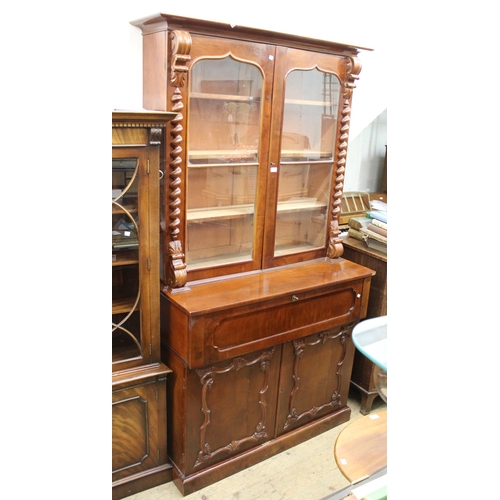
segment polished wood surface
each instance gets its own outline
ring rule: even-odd
[[[250,27],[230,25],[231,24],[196,19],[165,13],[154,14],[131,22],[132,25],[137,26],[146,34],[168,30],[183,30],[188,29],[193,33],[199,33],[231,39],[272,43],[311,50],[316,52],[323,51],[327,53],[350,54],[355,50],[359,49],[372,51],[372,48],[351,45],[300,36],[294,34],[280,33],[268,30],[257,29]]]
[[[167,460],[166,398],[166,375],[172,371],[160,362],[151,367],[147,367],[143,370],[134,370],[134,375],[117,374],[113,381],[112,406],[112,459],[113,499],[117,500],[171,480],[171,466]]]
[[[270,299],[289,298],[295,291],[310,292],[319,291],[334,284],[339,285],[350,283],[354,280],[368,278],[374,275],[373,270],[357,265],[350,261],[342,258],[333,260],[323,259],[306,262],[297,265],[278,268],[245,275],[235,276],[216,281],[192,283],[185,290],[177,292],[172,289],[170,295],[175,297],[175,302],[183,309],[191,315],[227,309],[229,307],[242,306]]]
[[[383,316],[387,314],[387,254],[368,247],[363,241],[356,240],[355,238],[348,237],[344,239],[344,252],[343,257],[348,260],[372,269],[375,273],[372,279],[371,289],[367,312],[367,318]]]
[[[120,163],[132,160],[136,167],[128,172],[131,179],[137,178],[137,191],[130,197],[138,201],[133,204],[128,200],[123,206],[113,203],[113,213],[120,218],[128,212],[137,220],[140,231],[136,250],[133,245],[124,252],[118,247],[114,249],[113,268],[113,294],[112,309],[114,327],[122,321],[126,323],[128,313],[140,314],[137,337],[137,347],[133,351],[121,342],[113,342],[112,385],[112,498],[116,500],[172,480],[172,468],[167,456],[166,378],[171,371],[160,359],[159,244],[159,182],[160,146],[166,124],[176,114],[145,111],[112,113],[112,158]],[[141,301],[138,307],[134,298],[139,288]],[[133,179],[122,192],[133,191]],[[137,278],[130,272],[129,267],[137,271]],[[121,175],[118,167],[116,174]]]
[[[344,238],[344,257],[349,260],[360,264],[374,270],[375,274],[372,279],[366,318],[371,318],[387,315],[387,254],[374,249],[370,248],[363,242],[350,237]],[[351,379],[351,383],[360,393],[362,398],[360,412],[366,415],[370,413],[374,399],[379,396],[375,383],[374,376],[375,364],[356,349]]]
[[[340,470],[349,481],[355,482],[373,474],[387,465],[387,411],[381,411],[358,419],[347,425],[338,436],[334,448],[334,453],[336,462]]]
[[[355,346],[351,341],[352,327],[365,315],[372,270],[341,259],[317,261],[204,283],[190,284],[186,289],[162,293],[162,331],[163,361],[174,371],[168,380],[169,455],[172,461],[174,481],[185,495],[238,470],[348,420],[351,411],[346,405]]]
[[[208,363],[220,361],[292,340],[326,329],[348,323],[365,316],[369,293],[370,281],[373,271],[342,259],[336,259],[331,261],[321,260],[208,283],[193,284],[182,291],[166,293],[162,302],[162,340],[188,363],[189,368],[198,368]]]
[[[173,119],[165,154],[167,165],[161,205],[163,261],[162,283],[172,288],[184,287],[187,282],[291,264],[323,257],[339,258],[343,251],[338,223],[344,178],[350,122],[352,93],[361,70],[361,64],[357,57],[359,47],[256,30],[165,14],[158,14],[131,23],[143,31],[143,103],[145,107],[177,111],[177,116]],[[199,60],[222,60],[230,54],[233,59],[258,68],[263,76],[261,96],[257,97],[262,106],[258,134],[259,151],[255,215],[253,219],[251,256],[244,260],[229,260],[205,266],[190,267],[185,258],[193,243],[188,236],[187,212],[188,196],[189,143],[185,132],[196,127],[190,122],[190,76],[193,68]],[[274,253],[277,213],[278,170],[268,167],[281,164],[281,140],[284,112],[285,78],[295,70],[305,71],[317,69],[338,79],[341,98],[332,117],[335,139],[329,142],[334,156],[329,160],[333,170],[326,194],[324,221],[328,232],[322,240],[309,244],[308,248],[281,255]],[[157,61],[169,61],[170,75],[165,73]],[[316,179],[316,185],[321,185],[326,179]],[[213,237],[208,231],[201,240]]]
[[[168,453],[173,467],[171,476],[181,492],[185,495],[349,420],[351,410],[346,406],[355,347],[351,338],[353,328],[366,314],[373,270],[342,258],[343,249],[338,224],[348,143],[352,95],[361,68],[357,47],[169,15],[160,13],[131,23],[141,28],[143,35],[143,106],[177,112],[170,124],[164,151],[164,175],[161,188],[161,236],[162,260],[161,321],[162,361],[173,370],[168,377]],[[209,197],[203,175],[187,175],[211,167],[232,168],[226,145],[206,149],[206,128],[192,120],[193,110],[218,94],[219,101],[231,105],[247,98],[226,88],[240,85],[237,77],[223,84],[221,75],[206,71],[207,92],[192,89],[197,63],[211,61],[241,62],[262,75],[261,87],[252,99],[259,104],[260,115],[253,132],[258,142],[244,144],[252,155],[259,144],[255,159],[255,206],[248,224],[237,224],[234,200],[206,203],[189,197],[194,193]],[[317,111],[330,104],[327,92],[335,92],[328,121],[319,121],[321,132],[319,151],[328,150],[330,156],[312,159],[308,148],[295,149],[299,158],[287,162],[301,168],[300,175],[292,176],[291,196],[307,182],[299,178],[306,174],[321,196],[321,212],[292,208],[287,227],[278,232],[279,174],[277,166],[281,165],[283,117],[285,109],[285,78],[293,71],[322,71],[320,89],[324,99],[309,96],[309,85],[303,85],[307,99],[288,97],[288,103],[294,105],[294,117],[306,103]],[[247,247],[252,249],[245,258],[227,258],[227,247]],[[325,229],[318,239],[307,240],[313,223]],[[218,193],[226,191],[221,172],[211,187]],[[195,264],[185,257],[196,253]],[[199,208],[210,211],[199,218]],[[336,79],[335,91],[329,85],[332,78]],[[320,199],[307,192],[304,198]],[[281,252],[274,251],[279,239]],[[210,216],[212,226],[203,225]],[[188,215],[197,216],[196,224]]]

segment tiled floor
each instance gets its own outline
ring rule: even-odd
[[[251,467],[198,491],[184,497],[172,482],[145,491],[128,497],[128,500],[199,500],[316,500],[323,499],[344,488],[349,484],[337,467],[334,456],[334,445],[338,434],[350,422],[348,422]],[[356,390],[351,389],[348,404],[352,411],[350,421],[363,416],[359,411],[360,397]],[[376,398],[373,405],[372,413],[385,409],[386,405],[380,398]]]

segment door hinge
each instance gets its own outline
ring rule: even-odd
[[[149,258],[147,258],[147,270],[150,271],[151,269],[151,259]]]
[[[147,174],[151,173],[150,172],[150,161],[151,160],[147,159]]]
[[[158,448],[157,453],[157,459],[160,460],[160,451]]]
[[[152,355],[152,345],[150,342],[149,347],[149,355]]]
[[[156,392],[156,396],[155,394],[156,400],[157,403],[159,400],[159,394],[157,390]]]

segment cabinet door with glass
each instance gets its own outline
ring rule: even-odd
[[[357,47],[290,35],[164,14],[160,14],[132,22],[143,30],[144,70],[144,105],[177,112],[167,146],[168,176],[163,189],[165,202],[162,206],[163,291],[181,287],[190,282],[293,264],[316,259],[341,257],[343,251],[338,224],[343,187],[343,172],[346,156],[352,92],[361,69]],[[168,66],[159,65],[164,60],[170,61]]]
[[[335,151],[339,129],[339,106],[342,86],[340,76],[344,71],[341,58],[327,54],[315,53],[278,46],[276,55],[274,75],[273,114],[271,133],[270,162],[263,267],[271,267],[325,256],[329,238],[329,230],[332,219],[333,185],[335,170]]]
[[[193,37],[189,78],[189,92],[187,130],[187,162],[185,244],[186,263],[191,280],[218,275],[255,270],[261,268],[262,236],[265,206],[266,171],[261,168],[268,163],[270,112],[270,101],[267,97],[271,93],[274,46],[219,40],[209,41]]]
[[[189,72],[189,94],[187,128],[186,237],[186,262],[190,280],[276,266],[325,256],[328,239],[328,229],[332,219],[331,206],[339,106],[341,59],[327,54],[315,54],[312,58],[310,52],[261,44],[252,44],[236,41],[215,43],[193,37],[192,62]]]
[[[154,328],[158,329],[159,286],[157,282],[159,270],[158,242],[159,220],[159,191],[158,170],[153,174],[148,172],[149,160],[147,147],[113,147],[112,169],[112,349],[113,371],[152,362],[153,358],[151,336]]]

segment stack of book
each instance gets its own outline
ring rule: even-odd
[[[365,242],[368,247],[387,253],[387,213],[385,212],[372,210],[373,211],[368,212],[365,217],[355,217],[350,219],[348,223],[349,227],[348,236],[352,237]]]

